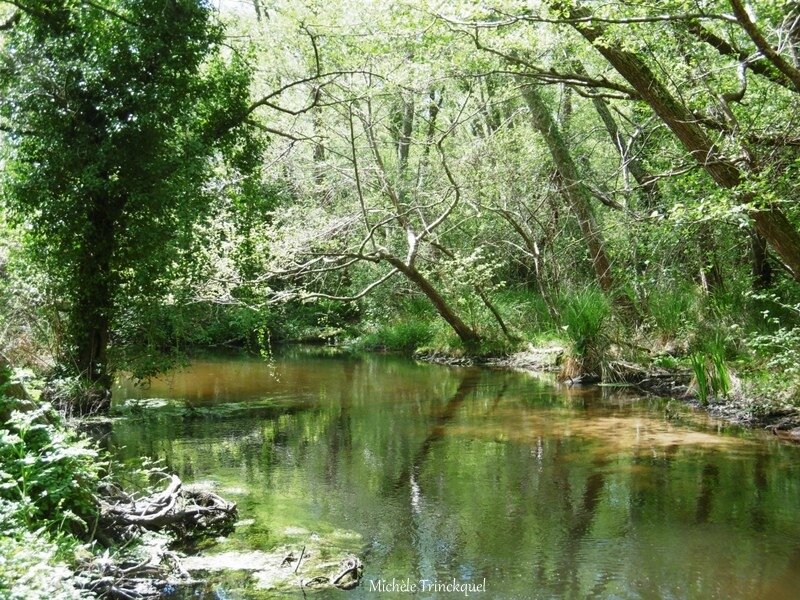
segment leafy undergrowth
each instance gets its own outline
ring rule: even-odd
[[[7,376],[0,389],[0,516],[3,528],[0,544],[0,597],[12,599],[68,599],[86,597],[76,586],[70,563],[76,555],[87,553],[85,542],[90,538],[98,516],[98,506],[95,493],[105,476],[107,464],[93,445],[61,425],[57,414],[46,406],[34,408],[29,401],[1,395],[8,380]]]

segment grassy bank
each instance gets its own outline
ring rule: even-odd
[[[492,299],[512,334],[506,335],[487,311],[467,311],[470,325],[482,335],[479,348],[466,348],[423,298],[411,297],[396,302],[392,309],[366,315],[346,343],[358,349],[390,351],[446,359],[508,357],[507,364],[523,363],[537,369],[536,360],[530,359],[530,350],[557,347],[565,349],[557,364],[561,379],[572,381],[591,373],[606,382],[638,383],[642,380],[677,378],[681,384],[671,389],[652,385],[647,390],[668,395],[676,394],[708,407],[717,415],[755,425],[775,424],[784,427],[800,424],[797,414],[800,400],[800,312],[798,307],[782,303],[776,295],[750,294],[744,297],[722,294],[711,295],[694,286],[652,289],[633,302],[634,314],[622,313],[598,290],[592,287],[563,292],[547,303],[540,294],[522,289],[495,292]],[[553,356],[544,354],[549,365]]]

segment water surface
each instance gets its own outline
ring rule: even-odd
[[[308,593],[317,598],[411,598],[412,594],[376,592],[378,581],[486,582],[487,591],[469,596],[486,599],[587,598],[797,598],[800,591],[800,449],[761,436],[682,424],[664,418],[664,401],[638,397],[618,388],[568,389],[526,374],[419,364],[392,357],[313,356],[298,351],[267,361],[249,358],[199,360],[140,389],[123,382],[115,394],[115,401],[156,398],[170,401],[145,403],[114,425],[110,443],[119,457],[133,461],[143,455],[161,459],[185,481],[214,482],[222,495],[238,502],[242,523],[233,535],[207,552],[264,550],[300,546],[307,539],[324,538],[343,553],[357,552],[365,562],[364,581],[355,591]],[[216,592],[223,598],[304,597],[298,588],[271,592],[240,584],[219,582]],[[417,593],[418,598],[458,598],[464,594]]]

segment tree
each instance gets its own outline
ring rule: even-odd
[[[610,261],[606,254],[604,241],[596,223],[590,201],[591,194],[580,175],[565,142],[561,132],[552,117],[547,106],[536,88],[529,85],[522,88],[522,95],[529,109],[534,127],[543,138],[549,150],[561,183],[561,187],[577,220],[588,249],[598,284],[604,292],[613,296],[615,284]]]
[[[624,48],[619,42],[606,40],[604,27],[592,21],[591,14],[586,8],[570,6],[563,2],[555,1],[550,3],[554,10],[572,25],[614,68],[632,86],[635,91],[652,109],[680,141],[687,151],[720,187],[730,190],[738,190],[748,177],[730,158],[721,153],[712,138],[689,109],[672,94],[668,88],[640,56]],[[778,205],[765,201],[756,194],[745,191],[741,196],[742,203],[751,207],[750,215],[758,232],[776,252],[796,280],[800,281],[800,234]],[[762,36],[755,30],[743,9],[739,15],[740,2],[734,0],[733,5],[739,21],[758,46],[785,75],[792,76],[796,71],[800,82],[800,73],[774,52],[768,52]]]
[[[20,4],[21,16],[6,35],[2,56],[0,113],[7,136],[3,198],[10,214],[28,229],[29,245],[49,277],[50,291],[65,322],[60,359],[63,370],[107,390],[115,367],[108,354],[121,320],[134,318],[151,300],[165,295],[165,282],[176,275],[176,267],[191,249],[193,227],[209,203],[208,185],[220,156],[249,155],[253,142],[242,122],[249,102],[249,72],[241,56],[221,52],[222,32],[207,4],[190,0],[121,0],[99,3],[70,0],[33,0]],[[240,160],[234,166],[249,167]]]

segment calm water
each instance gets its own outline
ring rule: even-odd
[[[296,352],[268,363],[257,359],[201,360],[140,390],[122,383],[115,397],[174,399],[168,406],[136,409],[132,417],[116,422],[110,441],[120,457],[133,460],[142,454],[162,459],[186,481],[211,481],[239,505],[242,524],[230,539],[207,551],[268,550],[285,545],[298,548],[311,536],[324,538],[344,552],[357,552],[365,562],[363,585],[351,592],[330,591],[308,597],[357,598],[409,598],[413,595],[371,591],[370,580],[486,582],[487,593],[470,594],[470,598],[800,598],[800,448],[780,444],[765,437],[678,425],[664,418],[664,403],[611,389],[568,390],[523,374],[417,364],[391,357],[317,357]],[[297,588],[269,594],[220,583],[220,598],[303,597]],[[463,594],[427,594],[423,598],[464,598]]]

